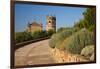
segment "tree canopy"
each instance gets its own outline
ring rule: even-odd
[[[91,31],[93,31],[94,27],[95,29],[96,17],[96,8],[87,8],[83,13],[83,19],[80,19],[79,22],[75,23],[74,27],[84,28],[84,27],[90,30]]]

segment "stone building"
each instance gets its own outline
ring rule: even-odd
[[[31,23],[28,23],[28,26],[27,31],[29,32],[42,31],[42,23],[38,23],[35,21]]]
[[[56,17],[54,16],[46,16],[46,31],[52,30],[56,31]]]
[[[46,16],[46,26],[45,30],[47,31],[52,30],[56,31],[56,17],[54,16]],[[40,31],[44,30],[43,29],[42,23],[39,23],[35,21],[31,23],[28,23],[27,30],[29,32]]]

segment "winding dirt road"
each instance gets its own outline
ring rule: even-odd
[[[49,39],[45,40],[44,40],[30,44],[16,50],[15,53],[15,66],[24,65],[30,65],[43,64],[50,64],[55,63],[54,59],[51,57],[50,52],[50,48],[48,43]]]

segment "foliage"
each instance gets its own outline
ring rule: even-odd
[[[87,8],[87,10],[83,13],[84,17],[84,20],[86,24],[87,22],[87,27],[88,29],[93,30],[94,29],[93,25],[94,27],[96,20],[96,9],[94,8]],[[92,28],[91,27],[92,25]],[[91,28],[91,29],[90,29],[90,28]]]
[[[79,22],[75,23],[74,26],[75,27],[68,28],[64,28],[62,27],[58,29],[56,33],[52,36],[49,42],[50,47],[55,48],[55,47],[59,49],[66,49],[64,50],[74,54],[81,54],[81,50],[88,45],[93,45],[94,43],[94,33],[93,33],[95,28],[96,18],[96,9],[94,8],[88,8],[84,11],[83,15],[83,19],[80,19]]]
[[[60,45],[63,41],[64,39],[70,36],[75,32],[76,32],[76,30],[72,28],[62,28],[64,29],[60,28],[57,32],[57,33],[54,34],[51,38],[49,42],[50,47],[55,48],[55,47],[60,48],[61,48]]]
[[[45,37],[47,35],[46,31],[34,31],[36,32],[32,32],[31,34],[33,38],[33,39],[42,38],[40,37]]]
[[[49,45],[51,48],[55,48],[56,40],[56,34],[53,34],[50,40],[49,41]]]
[[[83,28],[84,28],[84,20],[82,19],[80,19],[79,22],[75,23],[74,26],[74,27]]]
[[[81,55],[88,57],[90,57],[94,52],[94,45],[91,45],[84,47],[81,52]]]
[[[60,33],[56,35],[56,45],[55,43],[56,48],[62,49],[64,48],[60,46],[64,39],[72,35],[73,31],[74,30],[69,29],[71,30],[65,30]]]
[[[57,32],[53,30],[50,30],[48,31],[47,32],[48,35],[51,35]]]
[[[32,39],[32,37],[30,33],[26,32],[18,32],[15,34],[15,38],[16,42],[17,43],[25,41]]]
[[[61,46],[64,47],[65,47],[66,51],[68,51],[75,54],[80,54],[82,49],[87,45],[93,44],[93,38],[91,34],[91,32],[89,32],[89,31],[85,29],[81,29],[81,30],[77,32],[71,36],[65,39]]]
[[[18,43],[26,41],[33,40],[46,37],[50,36],[55,32],[51,31],[46,32],[48,31],[41,31],[29,32],[23,31],[25,32],[16,32],[15,35],[15,39],[16,43]]]
[[[66,29],[67,28],[62,27],[58,29],[57,32],[58,33],[59,33]]]
[[[80,19],[79,22],[75,23],[74,27],[85,28],[86,28],[91,31],[93,31],[94,27],[95,29],[96,17],[96,9],[94,8],[87,8],[85,12],[84,10],[83,17],[83,19]]]

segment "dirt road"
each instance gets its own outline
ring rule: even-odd
[[[16,66],[21,65],[30,65],[43,64],[48,64],[55,63],[55,62],[51,56],[50,53],[50,48],[48,43],[49,39],[45,40],[37,42],[30,44],[18,49],[18,50],[15,51],[15,64]]]

